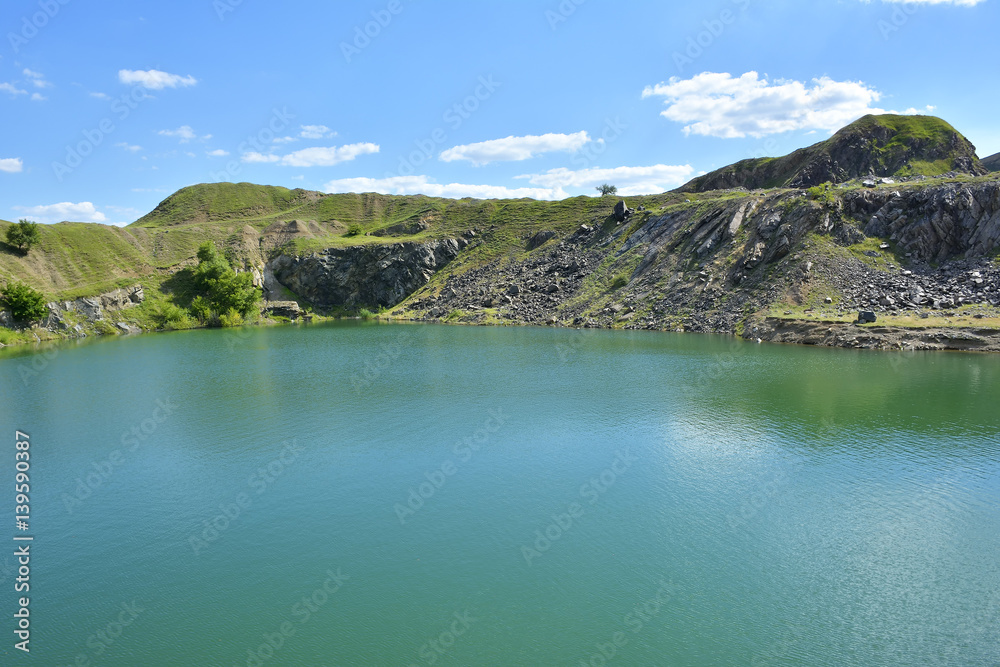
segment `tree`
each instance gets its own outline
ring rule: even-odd
[[[6,239],[7,243],[16,247],[22,252],[26,254],[30,251],[31,247],[38,244],[40,240],[40,233],[37,223],[25,219],[21,219],[16,223],[9,226],[6,231]]]
[[[599,191],[602,196],[613,195],[617,193],[617,187],[606,183],[601,185],[594,188]]]
[[[3,300],[10,309],[15,320],[22,321],[32,321],[40,319],[48,313],[44,295],[40,292],[21,282],[12,282],[7,285],[3,292]]]

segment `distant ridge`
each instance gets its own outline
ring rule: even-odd
[[[981,161],[982,165],[987,169],[992,172],[1000,171],[1000,153],[998,153],[985,158]]]
[[[747,159],[694,179],[677,190],[683,192],[700,192],[741,187],[749,189],[784,187],[808,187],[828,182],[838,183],[869,176],[887,177],[924,176],[938,176],[952,171],[978,175],[987,174],[987,169],[977,158],[974,146],[947,122],[935,116],[868,115],[839,130],[829,139],[778,158]]]

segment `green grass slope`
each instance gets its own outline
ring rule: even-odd
[[[744,160],[694,179],[680,188],[681,192],[699,192],[740,187],[750,189],[785,187],[808,187],[828,182],[839,183],[873,174],[881,177],[938,176],[953,170],[979,176],[987,172],[976,156],[974,146],[952,126],[940,118],[928,116],[893,115],[868,115],[841,129],[829,139],[778,158],[761,158]]]
[[[991,172],[995,172],[1000,171],[1000,153],[997,153],[981,160],[982,165]]]

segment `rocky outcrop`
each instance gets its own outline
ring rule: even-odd
[[[140,304],[146,299],[142,286],[138,284],[130,287],[118,289],[92,297],[79,298],[71,301],[53,302],[47,304],[49,312],[45,322],[46,327],[52,329],[69,329],[73,327],[66,319],[65,313],[72,312],[77,314],[90,322],[95,322],[103,320],[105,311],[117,311]]]
[[[976,157],[975,147],[949,124],[938,118],[924,116],[868,115],[843,128],[829,139],[778,158],[759,158],[744,160],[694,179],[678,189],[684,193],[737,188],[753,189],[783,187],[801,188],[819,185],[826,182],[839,183],[870,176],[938,175],[950,171],[982,176],[987,170]]]
[[[267,268],[278,282],[295,294],[321,308],[392,307],[428,282],[433,275],[457,256],[460,249],[459,241],[451,239],[419,243],[402,243],[390,245],[366,245],[343,248],[331,248],[319,253],[301,257],[282,255],[269,262]]]

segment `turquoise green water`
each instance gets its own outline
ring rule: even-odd
[[[324,326],[174,333],[56,348],[44,354],[0,356],[2,447],[0,516],[7,517],[0,571],[5,619],[1,663],[48,665],[1000,665],[1000,357],[961,354],[894,354],[746,344],[704,336],[548,329],[346,324]],[[14,429],[29,433],[31,445],[31,656],[14,649]]]

